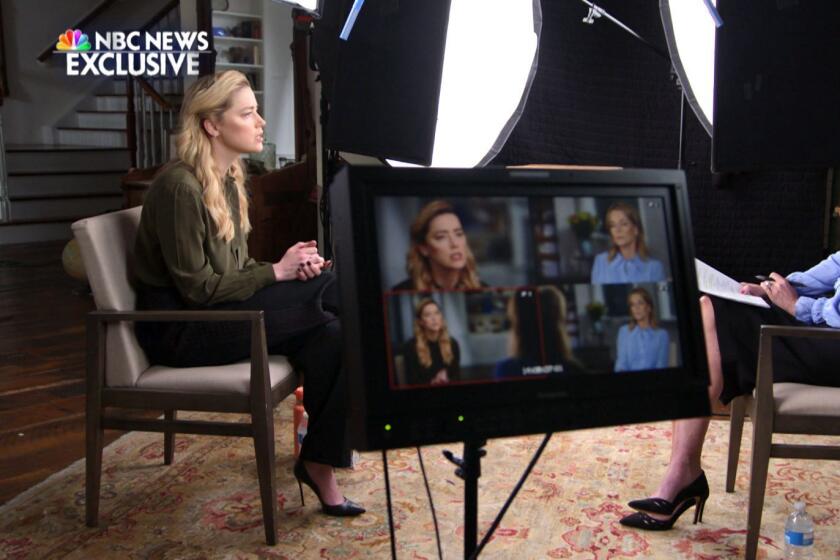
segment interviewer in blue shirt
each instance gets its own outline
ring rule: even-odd
[[[766,297],[773,305],[769,308],[757,307],[717,297],[701,296],[700,303],[710,380],[709,391],[710,400],[718,399],[725,404],[738,395],[751,394],[755,388],[760,329],[762,325],[818,326],[828,328],[840,328],[840,251],[804,272],[794,272],[786,277],[774,272],[762,284],[742,284],[740,293]],[[651,498],[631,501],[628,505],[638,511],[619,520],[624,525],[646,530],[669,530],[681,514],[694,506],[698,507],[696,520],[702,521],[702,514],[710,489],[701,465],[702,449],[710,418],[691,418],[676,421],[672,431],[671,459],[664,476]],[[830,338],[796,338],[774,339],[772,358],[774,384],[784,382],[823,386],[840,387],[840,344]]]
[[[667,367],[669,352],[669,338],[667,333],[664,329],[658,328],[652,297],[645,288],[635,288],[628,294],[628,305],[631,319],[627,325],[623,325],[619,330],[617,341],[617,357],[614,368],[616,372],[652,369],[661,369]]]
[[[609,250],[596,255],[591,274],[591,283],[596,284],[651,282],[657,282],[665,280],[664,268],[661,262],[650,257],[645,240],[644,230],[637,209],[631,205],[623,202],[617,202],[608,208],[605,222],[612,244]]]

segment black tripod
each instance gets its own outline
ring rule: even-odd
[[[486,456],[486,440],[482,439],[464,441],[463,458],[456,457],[449,450],[444,450],[443,454],[450,461],[458,467],[454,473],[464,481],[464,558],[468,560],[473,557],[477,547],[478,525],[478,480],[481,475],[481,467],[480,462],[482,457]]]

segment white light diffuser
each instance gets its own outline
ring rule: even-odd
[[[275,3],[289,4],[293,6],[307,11],[316,15],[319,13],[319,0],[274,0]]]
[[[711,135],[713,118],[713,98],[715,43],[715,22],[703,0],[660,0],[660,10],[670,55],[690,105],[707,132]],[[716,0],[711,1],[716,5]]]
[[[541,18],[539,0],[451,0],[432,162],[431,167],[473,167],[485,164],[498,153],[518,120],[535,73]],[[391,165],[407,166],[412,164],[388,160]]]

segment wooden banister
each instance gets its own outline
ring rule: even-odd
[[[152,17],[148,22],[139,29],[140,32],[144,32],[150,29],[165,17],[174,9],[180,4],[180,0],[171,0],[157,12]]]
[[[116,2],[116,0],[102,0],[102,1],[81,18],[69,27],[72,29],[79,29],[85,26]],[[55,48],[56,41],[54,39],[42,52],[36,59],[40,62],[46,62],[52,55]]]
[[[72,29],[80,29],[87,25],[106,10],[118,0],[103,0],[101,2],[71,26]],[[150,18],[148,22],[138,29],[141,32],[145,32],[156,24],[161,20],[172,10],[180,4],[180,0],[171,0]],[[40,62],[45,62],[54,54],[55,46],[55,42],[51,42],[36,59]]]
[[[168,101],[150,84],[143,77],[134,77],[137,83],[154,102],[164,110],[175,110],[175,106]]]

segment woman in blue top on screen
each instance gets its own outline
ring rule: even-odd
[[[657,282],[665,280],[663,265],[659,260],[651,258],[645,241],[644,231],[637,209],[631,205],[623,202],[617,202],[610,206],[606,213],[606,226],[611,238],[611,248],[607,251],[596,255],[592,269],[591,282],[597,284],[650,282]]]
[[[617,358],[615,364],[615,372],[666,368],[668,364],[669,348],[669,338],[667,333],[664,329],[658,328],[651,295],[643,288],[635,288],[628,294],[628,305],[631,319],[627,325],[623,325],[619,330],[617,342]]]

